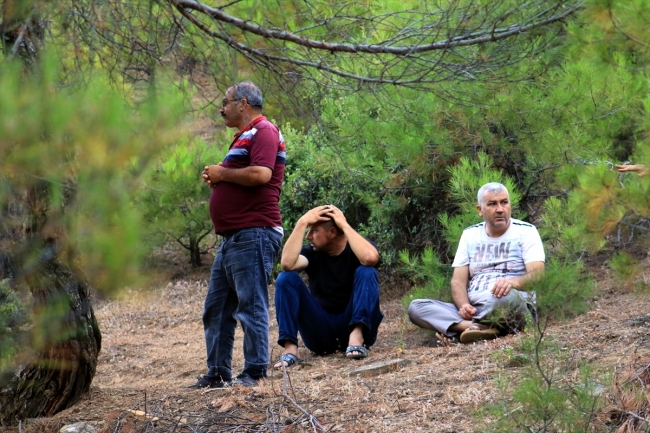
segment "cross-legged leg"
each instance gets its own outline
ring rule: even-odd
[[[458,309],[454,304],[430,299],[415,299],[410,304],[408,310],[409,317],[412,323],[423,328],[440,332],[443,335],[450,338],[468,328],[473,322],[463,319],[458,313]]]

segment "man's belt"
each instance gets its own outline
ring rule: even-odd
[[[219,232],[216,233],[226,239],[230,238],[243,229],[237,229],[235,230],[230,230]]]

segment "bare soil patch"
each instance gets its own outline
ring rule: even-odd
[[[276,372],[256,387],[219,390],[193,390],[186,388],[206,371],[201,314],[209,270],[206,266],[202,280],[194,274],[149,291],[128,291],[118,300],[100,302],[96,307],[103,338],[98,370],[90,393],[74,407],[47,419],[25,420],[19,430],[26,433],[55,432],[65,425],[83,421],[92,424],[102,433],[122,432],[315,431],[313,424],[318,422],[329,431],[358,432],[478,432],[489,420],[478,420],[474,415],[476,409],[501,397],[495,386],[496,376],[517,374],[519,368],[506,366],[498,354],[515,347],[520,335],[465,346],[457,345],[439,347],[433,335],[410,324],[399,299],[384,300],[381,307],[386,317],[380,328],[378,342],[364,361],[351,361],[338,354],[322,357],[313,355],[301,347],[302,364],[289,370],[287,378]],[[599,279],[600,291],[591,311],[567,322],[552,324],[550,333],[558,337],[577,359],[591,360],[604,371],[631,364],[636,358],[650,358],[650,293],[622,293],[603,276]],[[411,363],[393,371],[369,377],[349,376],[350,372],[361,366],[398,358],[408,359]],[[234,372],[243,366],[241,329],[238,328],[233,363]],[[273,362],[279,355],[275,316],[272,310],[271,345]],[[3,433],[18,433],[17,427],[0,429]],[[259,427],[273,425],[275,430]]]

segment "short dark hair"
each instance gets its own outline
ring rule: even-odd
[[[249,105],[250,105],[261,110],[263,107],[263,99],[262,94],[259,88],[253,83],[249,81],[245,81],[235,84],[233,87],[234,91],[233,94],[233,98],[238,100],[241,99],[246,99]]]
[[[341,229],[337,226],[334,220],[330,217],[326,217],[324,218],[329,218],[325,221],[321,221],[314,225],[317,225],[324,226],[326,230],[330,228],[330,227],[334,227],[339,235],[343,233]]]

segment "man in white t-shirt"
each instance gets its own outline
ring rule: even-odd
[[[511,218],[511,206],[507,189],[501,183],[491,182],[479,188],[477,209],[484,222],[466,228],[462,234],[453,264],[454,270],[451,285],[453,304],[430,299],[417,299],[411,302],[408,311],[410,320],[418,326],[437,331],[449,339],[458,336],[461,342],[466,343],[495,338],[503,333],[524,327],[526,314],[534,308],[534,294],[524,291],[529,283],[544,272],[545,255],[541,239],[536,228],[531,224]]]

